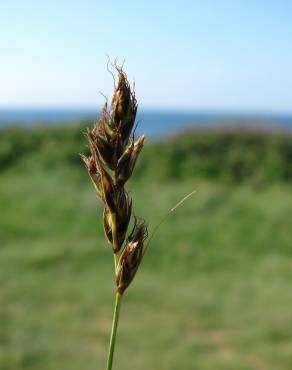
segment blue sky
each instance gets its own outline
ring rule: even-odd
[[[141,1],[41,0],[7,0],[0,3],[0,50],[1,54],[0,83],[0,106],[44,107],[57,106],[94,107],[102,102],[101,90],[105,95],[111,96],[113,81],[106,69],[107,55],[125,62],[125,69],[130,80],[135,80],[138,100],[141,108],[207,110],[292,112],[292,1],[271,0],[195,1]]]

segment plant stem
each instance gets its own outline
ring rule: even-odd
[[[111,333],[109,346],[108,353],[107,365],[106,370],[112,370],[113,357],[114,353],[117,330],[117,329],[119,317],[120,307],[122,296],[121,294],[117,292],[116,295],[115,305],[113,319]]]
[[[116,272],[117,267],[119,260],[119,254],[117,253],[114,254],[114,258],[115,272]]]

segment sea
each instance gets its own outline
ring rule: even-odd
[[[144,133],[150,137],[159,137],[163,135],[170,135],[184,129],[198,126],[202,127],[221,125],[235,125],[237,124],[258,125],[282,129],[292,129],[292,114],[246,113],[237,113],[206,111],[176,111],[140,110],[137,116],[137,134]],[[66,108],[48,109],[42,109],[38,108],[34,109],[6,109],[0,108],[0,127],[14,126],[29,127],[37,125],[71,125],[78,122],[93,122],[100,111],[97,109],[70,109]]]

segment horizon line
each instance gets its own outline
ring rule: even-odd
[[[143,113],[149,112],[153,113],[196,114],[210,114],[243,115],[247,116],[252,115],[283,115],[288,116],[292,115],[292,108],[291,111],[284,109],[275,109],[253,108],[225,108],[203,107],[198,107],[194,108],[186,107],[185,108],[181,107],[155,107],[143,106],[138,111],[139,115],[139,111]],[[74,112],[75,111],[86,112],[90,113],[96,111],[97,115],[102,108],[102,104],[95,106],[89,105],[91,106],[57,105],[6,105],[0,106],[0,111],[65,111],[65,110]]]

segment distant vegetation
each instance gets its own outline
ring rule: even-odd
[[[147,143],[135,174],[136,178],[143,176],[151,176],[155,172],[159,180],[200,178],[238,183],[251,181],[257,184],[263,184],[267,182],[292,182],[292,135],[282,132],[269,133],[261,130],[223,129],[192,129],[176,135],[165,140]],[[10,166],[19,165],[30,159],[41,162],[43,166],[67,165],[75,166],[80,170],[80,159],[77,154],[84,149],[85,141],[81,133],[85,126],[78,125],[69,127],[38,127],[31,129],[12,128],[2,129],[0,139],[0,170],[4,170]]]
[[[289,135],[223,130],[192,130],[161,141],[147,142],[139,160],[135,175],[128,187],[135,204],[134,213],[150,221],[150,231],[177,201],[195,188],[198,192],[166,220],[152,242],[122,309],[123,320],[118,337],[117,355],[119,359],[117,370],[234,370],[291,370],[292,323],[291,318],[292,296],[292,209],[291,170],[292,140]],[[39,127],[30,130],[11,128],[0,132],[0,358],[0,370],[94,370],[103,368],[111,323],[114,288],[112,268],[112,251],[105,241],[101,221],[102,210],[78,153],[84,151],[87,142],[81,133],[85,126],[54,128]]]

